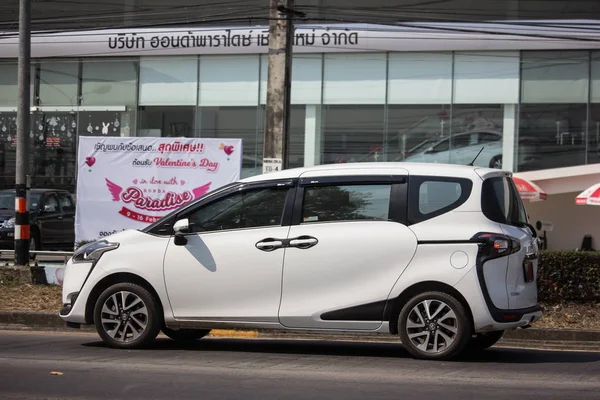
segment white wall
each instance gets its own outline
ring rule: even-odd
[[[572,250],[576,248],[580,248],[584,235],[589,234],[593,237],[593,246],[596,250],[600,250],[600,207],[596,206],[575,206],[575,198],[580,192],[568,193],[549,195],[546,201],[530,203],[524,203],[530,218],[531,223],[535,225],[536,221],[541,220],[552,222],[554,226],[552,232],[547,232],[548,245],[548,249],[553,250]]]

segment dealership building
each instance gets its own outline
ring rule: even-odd
[[[532,221],[549,221],[554,228],[546,234],[549,249],[572,249],[580,247],[584,235],[592,235],[595,247],[600,247],[600,207],[574,205],[577,193],[600,181],[600,21],[505,21],[492,23],[479,21],[456,23],[406,23],[400,26],[370,23],[298,24],[295,29],[288,162],[290,167],[353,162],[415,161],[468,164],[483,150],[474,164],[510,170],[541,187],[548,195],[547,200],[525,204]],[[131,26],[36,33],[32,37],[31,133],[30,169],[33,187],[75,190],[77,171],[77,141],[82,136],[239,138],[243,139],[243,177],[261,173],[267,78],[268,29],[264,23],[252,25],[137,27]],[[14,34],[0,37],[0,188],[11,188],[14,184],[17,92],[17,39]]]

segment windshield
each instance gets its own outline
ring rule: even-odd
[[[528,221],[524,206],[512,179],[505,177],[494,177],[484,181],[482,192],[482,210],[486,217],[495,222],[523,227],[528,223]]]
[[[0,210],[15,210],[15,198],[16,196],[14,192],[2,192],[0,195]],[[39,209],[40,204],[41,194],[37,193],[30,193],[28,198],[29,210],[35,210]]]

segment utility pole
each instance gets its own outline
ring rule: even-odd
[[[19,42],[18,65],[18,96],[16,154],[16,168],[15,187],[16,191],[15,212],[16,210],[14,231],[15,245],[15,266],[29,266],[29,249],[30,233],[27,181],[29,166],[29,151],[30,109],[31,53],[31,0],[19,0]]]
[[[263,167],[263,173],[275,172],[287,167],[289,132],[292,52],[294,29],[292,17],[294,13],[294,0],[270,0],[269,48],[268,59],[268,75],[264,140]]]

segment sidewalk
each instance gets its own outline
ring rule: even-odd
[[[504,337],[497,345],[507,347],[523,347],[544,349],[563,350],[600,351],[600,331],[561,329],[546,329],[530,328],[525,330],[521,329],[506,332]],[[382,334],[315,333],[298,331],[259,330],[232,330],[222,331],[216,330],[211,335],[216,337],[272,339],[291,340],[359,341],[370,342],[398,342],[397,336]],[[57,314],[41,312],[9,311],[0,311],[0,330],[35,330],[80,332],[95,332],[94,326],[83,326],[81,330],[75,330],[67,328],[64,322]]]

